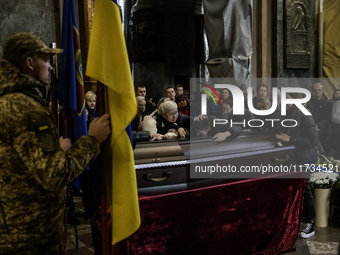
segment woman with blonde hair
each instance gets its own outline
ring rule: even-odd
[[[166,101],[159,106],[158,111],[158,115],[156,119],[157,122],[156,127],[157,125],[157,130],[159,134],[165,134],[169,132],[179,133],[177,134],[182,138],[189,134],[190,122],[190,118],[182,113],[178,112],[178,107],[176,103],[172,101]]]
[[[96,94],[92,91],[88,91],[85,95],[86,107],[86,113],[87,125],[89,128],[89,125],[93,120],[96,116],[96,98],[97,98]]]

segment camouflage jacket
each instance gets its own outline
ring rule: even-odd
[[[58,137],[52,119],[44,99],[46,92],[46,88],[31,76],[22,74],[14,65],[3,59],[0,63],[0,254],[58,254],[60,238],[63,227],[63,223],[66,195],[66,186],[82,172],[85,168],[99,153],[100,144],[92,136],[83,136],[65,153],[60,147]]]

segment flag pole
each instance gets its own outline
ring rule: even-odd
[[[59,116],[58,94],[59,93],[58,86],[59,85],[58,76],[59,67],[58,66],[57,56],[54,55],[51,59],[51,64],[54,69],[50,72],[51,74],[51,110],[54,122],[55,127],[57,131],[58,136],[60,135]],[[51,48],[56,48],[56,43],[51,43]]]
[[[63,138],[69,138],[68,135],[68,103],[67,101],[63,101],[62,117],[63,123],[62,132]]]
[[[107,239],[108,235],[108,220],[107,209],[108,211],[107,202],[108,204],[106,185],[106,181],[104,177],[105,175],[105,169],[101,163],[100,170],[100,174],[101,194],[100,198],[101,210],[101,235],[102,255],[109,255],[109,247]],[[98,101],[97,99],[98,105],[98,110],[99,116],[101,116],[105,114],[105,99],[104,86],[101,82],[97,81],[97,93]],[[104,144],[102,144],[101,147],[101,158],[100,162],[102,163],[103,162],[103,158]]]

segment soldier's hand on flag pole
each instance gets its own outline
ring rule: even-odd
[[[101,117],[100,118],[98,117],[93,120],[90,124],[88,132],[88,135],[94,136],[97,140],[100,143],[104,141],[109,135],[111,133],[110,122],[109,120],[110,116],[110,115],[106,113]]]
[[[71,147],[72,147],[71,139],[67,138],[60,137],[59,140],[60,146],[64,151],[65,152]]]

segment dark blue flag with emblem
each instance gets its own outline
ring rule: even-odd
[[[62,47],[64,51],[61,56],[60,75],[59,98],[67,112],[67,137],[71,138],[73,144],[80,136],[87,135],[86,113],[85,106],[84,88],[82,67],[79,36],[77,27],[77,23],[74,4],[73,0],[63,0],[63,7],[62,30]],[[79,188],[79,182],[74,184]]]

